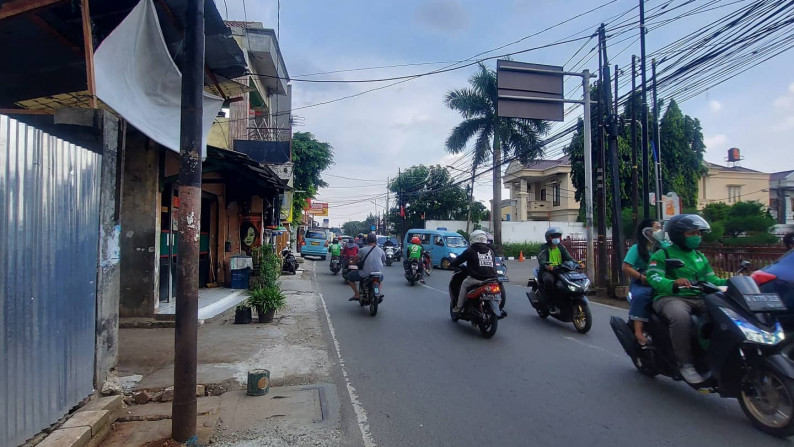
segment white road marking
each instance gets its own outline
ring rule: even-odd
[[[591,300],[589,301],[591,304],[595,304],[601,306],[606,307],[617,310],[628,312],[628,310],[620,307],[610,305],[597,302]]]
[[[371,436],[366,412],[359,400],[356,390],[352,384],[346,370],[344,361],[341,354],[340,345],[336,336],[334,327],[322,293],[318,292],[322,304],[334,345],[342,372],[353,408],[356,415],[358,425],[362,435],[363,443],[365,447],[377,447]],[[314,270],[314,278],[316,284],[316,270]]]
[[[622,358],[621,356],[609,350],[602,347],[584,342],[574,337],[569,336],[565,336],[564,338],[587,347],[598,350],[602,351],[618,359]]]
[[[440,290],[422,283],[419,283],[419,285],[426,288],[431,289],[443,294],[447,294],[449,292]]]

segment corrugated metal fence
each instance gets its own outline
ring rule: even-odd
[[[0,312],[2,319],[0,342],[3,357],[0,363],[0,446],[19,445],[57,420],[92,392],[95,334],[95,307],[99,222],[99,190],[101,156],[0,114],[0,292]]]

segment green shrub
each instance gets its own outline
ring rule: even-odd
[[[278,285],[277,284],[267,286],[252,288],[249,293],[248,305],[257,308],[263,308],[266,310],[275,310],[283,308],[286,304],[286,298]]]
[[[251,279],[251,289],[258,288],[262,288],[270,286],[277,286],[277,281],[281,273],[282,267],[282,261],[279,255],[275,252],[275,248],[270,245],[265,245],[260,247],[254,247],[252,250],[253,263],[258,269]]]
[[[542,242],[523,242],[521,243],[504,243],[502,246],[505,257],[518,257],[521,251],[527,259],[531,256],[535,256],[539,253]]]

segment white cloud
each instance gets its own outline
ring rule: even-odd
[[[773,130],[780,132],[789,130],[794,129],[794,115],[788,115],[784,119],[773,126],[772,127]]]
[[[712,136],[708,136],[704,138],[704,142],[706,146],[710,151],[716,149],[720,149],[727,145],[728,141],[728,137],[723,134],[719,134]]]
[[[418,22],[436,31],[447,33],[461,32],[469,27],[470,20],[469,13],[459,0],[430,0],[419,7],[415,13],[415,17]]]
[[[709,103],[709,107],[711,111],[715,113],[720,111],[721,110],[723,106],[722,105],[719,101],[715,100],[711,100]]]

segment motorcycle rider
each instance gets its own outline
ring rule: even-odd
[[[705,255],[697,250],[702,241],[702,234],[711,230],[709,224],[697,214],[682,214],[674,216],[666,223],[665,228],[672,245],[657,251],[651,256],[647,273],[647,280],[654,291],[653,310],[668,319],[673,349],[679,363],[681,376],[690,384],[702,383],[705,379],[698,373],[693,364],[694,358],[691,346],[691,327],[690,314],[695,313],[704,313],[707,307],[702,299],[702,292],[691,288],[692,283],[699,280],[706,281],[717,286],[724,286],[727,281],[716,276]],[[685,267],[677,269],[666,267],[665,259],[678,259],[684,262]]]
[[[341,251],[342,249],[338,238],[334,237],[331,244],[328,249],[328,251],[331,256],[331,260],[332,262],[334,258],[340,258],[341,260]]]
[[[407,258],[404,262],[404,267],[407,273],[410,268],[410,264],[412,260],[416,260],[418,264],[418,270],[420,274],[420,283],[424,283],[424,265],[422,257],[423,252],[423,248],[421,244],[421,239],[417,236],[413,236],[407,249],[408,254]]]
[[[547,303],[552,298],[555,284],[557,277],[554,272],[554,268],[566,262],[570,261],[575,262],[566,249],[561,243],[562,231],[559,227],[549,227],[545,233],[546,244],[541,245],[539,253],[537,257],[539,266],[539,274],[544,293],[541,294]]]
[[[494,262],[496,255],[494,251],[487,244],[487,236],[485,232],[481,230],[475,230],[470,235],[469,240],[471,244],[464,252],[451,262],[451,268],[458,268],[461,264],[466,263],[466,269],[467,277],[462,281],[456,305],[452,311],[459,315],[463,310],[464,305],[469,287],[481,284],[485,280],[498,278]]]
[[[644,323],[648,321],[653,289],[649,285],[645,274],[648,267],[650,257],[657,248],[670,245],[664,239],[664,233],[661,223],[655,219],[648,218],[641,221],[637,226],[635,232],[636,243],[629,249],[623,261],[623,273],[631,278],[630,288],[631,298],[629,313],[629,318],[633,323],[635,335],[640,345],[645,345],[647,341],[643,331]]]
[[[363,260],[363,268],[349,271],[345,279],[354,291],[354,296],[349,299],[349,301],[359,301],[360,297],[357,283],[363,279],[369,277],[371,272],[383,272],[383,264],[386,258],[385,253],[381,248],[377,246],[377,236],[373,233],[369,233],[366,237],[366,241],[367,245],[359,251],[359,258]],[[379,302],[383,300],[382,286],[383,276],[381,273],[381,294],[378,298]]]

